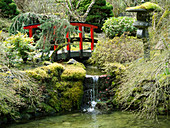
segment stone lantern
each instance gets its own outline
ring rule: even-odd
[[[139,5],[141,6],[131,7],[127,8],[126,11],[131,12],[136,12],[137,14],[137,21],[133,24],[137,29],[137,38],[139,38],[143,40],[144,50],[144,58],[146,61],[150,59],[150,47],[149,38],[148,27],[151,26],[151,12],[158,10],[156,9],[161,10],[161,8],[156,4],[148,2],[145,3],[144,1],[145,0],[141,1],[145,4]]]

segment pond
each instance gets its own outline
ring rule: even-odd
[[[155,122],[143,119],[138,119],[132,114],[128,112],[125,112],[115,111],[110,114],[100,114],[90,113],[92,114],[86,113],[75,113],[57,116],[49,117],[43,118],[45,119],[31,121],[31,122],[23,124],[14,124],[8,127],[11,128],[169,128],[170,124],[170,119],[169,117],[161,116],[159,118],[159,122]]]
[[[95,66],[91,66],[89,65],[87,66],[86,67],[86,74],[89,75],[102,75],[106,73],[104,73]]]

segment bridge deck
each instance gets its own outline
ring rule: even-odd
[[[57,53],[57,57],[56,55],[55,60],[64,60],[72,58],[81,58],[79,59],[83,58],[83,59],[91,57],[91,50],[83,50],[82,56],[81,57],[81,52],[79,51],[70,51],[70,56],[69,56],[67,51],[61,52],[63,51],[58,51]]]

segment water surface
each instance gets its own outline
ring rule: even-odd
[[[134,115],[127,112],[121,112],[117,111],[110,114],[100,114],[96,115],[96,114],[77,113],[64,115],[51,117],[47,117],[43,119],[39,120],[37,120],[24,124],[15,124],[9,127],[10,128],[170,128],[170,118],[163,116],[159,118],[159,122],[160,123],[142,119],[137,119]]]

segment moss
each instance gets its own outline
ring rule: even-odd
[[[64,68],[61,64],[55,63],[54,63],[50,65],[37,68],[36,69],[28,70],[25,71],[28,76],[37,80],[40,80],[53,77],[56,76],[58,77],[62,72],[64,69]]]
[[[67,65],[64,67],[63,65],[56,63],[54,63],[47,66],[44,66],[40,67],[30,70],[25,71],[30,77],[35,79],[37,80],[42,84],[46,86],[44,90],[44,95],[46,95],[47,96],[45,101],[48,103],[42,103],[38,106],[42,111],[49,112],[54,112],[54,110],[57,112],[61,111],[70,110],[79,108],[81,103],[81,99],[83,95],[83,79],[85,78],[86,72],[84,69],[82,64],[74,65]]]
[[[67,65],[66,68],[62,74],[61,77],[62,80],[84,80],[86,73],[86,72],[83,68],[72,65]]]
[[[53,106],[57,111],[64,110],[69,110],[73,108],[74,107],[79,108],[81,103],[81,99],[83,95],[83,82],[81,81],[76,82],[70,81],[65,82],[65,81],[63,82],[57,82],[56,84],[50,92],[51,97],[49,102],[51,106]]]
[[[45,71],[39,68],[37,68],[33,70],[27,70],[26,73],[28,76],[37,80],[41,80],[47,78],[48,75],[47,74]]]
[[[129,11],[128,10],[130,11],[132,9],[144,9],[154,11],[152,10],[160,11],[163,9],[158,5],[154,3],[148,2],[145,3],[138,6],[133,7],[129,7],[125,10]]]
[[[77,62],[73,64],[74,66],[84,68],[82,69],[86,69],[86,67],[84,66],[85,65],[79,62]]]

